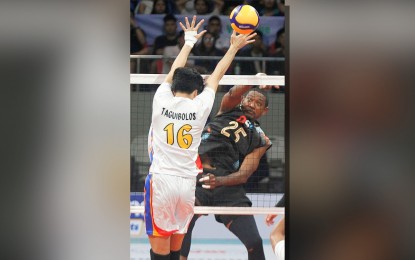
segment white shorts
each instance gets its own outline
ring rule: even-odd
[[[274,252],[277,257],[277,260],[284,260],[285,258],[285,240],[282,240],[280,241],[275,245]]]
[[[159,236],[169,236],[175,233],[182,234],[186,234],[188,226],[194,214],[196,178],[187,178],[170,175],[156,174],[149,174],[146,179],[144,194],[145,210],[144,215],[146,226],[146,232],[148,235]]]

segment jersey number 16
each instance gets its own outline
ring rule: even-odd
[[[183,132],[189,132],[192,128],[192,126],[188,124],[184,124],[177,132],[177,143],[180,148],[187,149],[191,146],[193,139],[192,135],[190,134],[186,134]],[[167,132],[167,142],[170,146],[174,144],[174,123],[169,123],[163,130]]]

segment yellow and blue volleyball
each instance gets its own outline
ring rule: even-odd
[[[259,15],[255,8],[249,5],[240,5],[236,7],[235,7],[231,13],[229,19],[230,17],[231,26],[235,31],[241,34],[249,34],[256,30],[259,24]]]

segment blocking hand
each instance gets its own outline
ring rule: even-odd
[[[253,39],[257,34],[258,33],[248,34],[241,34],[237,35],[235,31],[233,31],[230,41],[230,45],[233,46],[239,50],[248,44],[252,43],[256,40],[254,39]]]
[[[197,32],[205,20],[203,19],[196,24],[196,16],[197,15],[193,16],[192,22],[190,24],[187,17],[185,17],[185,21],[186,25],[185,27],[182,22],[179,23],[181,27],[185,33],[185,44],[189,45],[189,46],[193,47],[197,40],[202,37],[205,32],[206,34],[206,30],[200,31],[202,32],[198,33]]]

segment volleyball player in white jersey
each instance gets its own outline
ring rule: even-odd
[[[273,229],[270,235],[270,239],[273,250],[277,258],[277,260],[284,260],[285,258],[285,217],[283,217]],[[268,226],[274,224],[274,220],[277,215],[269,214],[267,216],[265,221]],[[281,200],[279,200],[275,206],[278,207],[285,207],[285,195],[284,195]]]
[[[149,134],[149,151],[151,163],[145,186],[145,216],[146,230],[151,246],[151,259],[158,260],[179,260],[181,245],[189,223],[193,216],[195,194],[196,176],[199,171],[196,162],[202,131],[212,108],[216,91],[220,80],[228,69],[238,50],[250,43],[254,42],[253,37],[257,34],[247,35],[237,35],[233,33],[230,42],[230,46],[224,57],[220,60],[212,74],[206,81],[206,87],[204,87],[202,77],[196,70],[183,67],[193,46],[205,32],[196,33],[203,23],[202,19],[196,26],[196,16],[194,16],[191,25],[185,17],[186,25],[180,24],[185,33],[185,43],[173,64],[165,80],[156,91],[153,101],[152,121]]]

